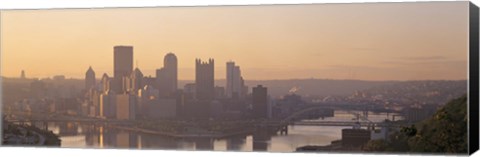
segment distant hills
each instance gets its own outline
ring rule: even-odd
[[[370,90],[374,89],[393,88],[414,82],[429,82],[427,81],[375,81],[353,80],[343,80],[321,79],[291,79],[287,80],[246,80],[245,83],[249,88],[249,92],[251,92],[252,88],[258,85],[262,85],[268,88],[268,93],[273,97],[279,97],[289,93],[293,89],[297,95],[320,97],[333,96],[348,96],[352,94],[356,91]],[[83,79],[66,79],[61,82],[67,86],[73,86],[80,89],[84,87],[84,83]],[[19,84],[31,82],[32,79],[23,80],[16,78],[3,78],[3,85],[10,84]],[[183,88],[185,84],[194,82],[194,80],[178,80],[178,88]],[[214,85],[224,87],[227,81],[223,80],[216,80]],[[458,82],[464,82],[466,85],[466,80],[462,80],[458,81],[440,81],[443,82],[458,84]],[[55,84],[55,81],[51,80],[47,80],[46,82]]]
[[[343,96],[352,94],[355,90],[364,90],[375,87],[383,85],[391,84],[397,81],[373,81],[351,80],[340,80],[318,79],[292,79],[288,80],[246,80],[245,83],[248,87],[251,93],[252,88],[258,85],[262,85],[268,88],[268,93],[273,97],[277,97],[285,95],[289,93],[292,89],[296,89],[295,93],[301,95],[311,95],[323,97],[331,95],[336,95]],[[195,82],[192,80],[179,80],[179,88],[183,88],[185,84]],[[216,86],[225,86],[226,82],[225,80],[216,80],[215,83]]]

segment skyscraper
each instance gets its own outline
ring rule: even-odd
[[[104,73],[101,80],[102,87],[102,91],[104,92],[108,92],[106,91],[110,90],[110,85],[111,81],[110,83],[111,80],[107,74],[105,73]]]
[[[195,77],[196,91],[196,98],[199,100],[213,100],[214,98],[215,91],[214,90],[214,60],[209,58],[208,62],[203,62],[199,59],[196,59],[196,73]]]
[[[177,57],[172,53],[168,53],[164,58],[164,67],[166,71],[167,75],[166,74],[167,78],[168,86],[165,87],[168,89],[169,94],[174,93],[177,91],[178,74]]]
[[[144,75],[143,74],[140,70],[139,68],[135,68],[134,72],[131,75],[130,80],[129,91],[134,92],[132,93],[137,93],[139,89],[142,89],[144,87],[143,80]]]
[[[25,71],[23,70],[22,69],[20,78],[22,79],[26,79]]]
[[[258,85],[257,87],[253,87],[252,92],[253,102],[252,100],[253,109],[253,113],[255,118],[268,118],[268,107],[267,92],[267,88],[262,86],[263,85]]]
[[[238,98],[243,97],[244,92],[243,91],[244,87],[243,83],[243,79],[241,75],[240,67],[239,66],[235,66],[235,63],[230,61],[226,63],[227,68],[226,85],[226,94],[228,98]]]
[[[164,66],[156,71],[157,87],[159,90],[161,98],[162,97],[172,97],[173,94],[177,92],[178,73],[177,60],[176,56],[172,53],[168,53],[164,58]]]
[[[85,90],[88,90],[94,87],[95,87],[96,82],[95,73],[92,68],[91,66],[90,66],[86,73],[85,78]]]
[[[119,93],[123,93],[126,91],[122,91],[127,88],[125,88],[124,79],[130,77],[131,74],[133,70],[133,47],[131,46],[115,46],[114,49],[114,81],[113,86],[111,87],[115,92]]]
[[[123,120],[135,120],[136,116],[135,114],[136,112],[136,108],[137,98],[135,95],[129,94],[120,94],[116,95],[115,106],[116,104],[116,119]]]
[[[110,119],[115,119],[116,117],[116,95],[114,92],[110,91],[108,89],[100,95],[100,106],[99,106],[101,109],[100,116],[103,117]]]
[[[233,83],[234,83],[233,79],[235,64],[235,63],[230,61],[226,63],[227,70],[226,71],[226,95],[228,98],[232,98],[233,90]]]
[[[159,96],[163,98],[167,97],[169,92],[168,87],[169,87],[168,83],[168,79],[167,74],[168,76],[167,70],[163,67],[161,68],[156,70],[156,88],[159,89]]]

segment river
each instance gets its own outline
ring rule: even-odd
[[[263,136],[255,135],[249,135],[230,137],[222,139],[199,138],[191,139],[176,139],[164,136],[124,131],[100,126],[96,127],[81,125],[73,122],[59,124],[49,123],[49,130],[51,130],[56,134],[60,135],[61,143],[61,147],[72,148],[120,148],[143,149],[185,150],[203,150],[226,151],[258,151],[281,152],[293,152],[298,147],[309,145],[317,145],[322,146],[329,145],[332,141],[341,139],[341,130],[345,128],[352,128],[349,126],[296,126],[292,125],[288,127],[288,135],[282,135]],[[335,111],[334,116],[322,119],[317,119],[313,121],[345,121],[352,120],[353,115],[344,111]],[[382,121],[387,118],[387,113],[372,113],[370,112],[368,116],[370,120],[375,122]]]

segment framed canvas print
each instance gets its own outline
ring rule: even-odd
[[[478,150],[479,138],[478,78],[479,68],[478,29],[479,13],[476,5],[468,1],[449,1],[445,2],[408,2],[245,5],[203,6],[80,8],[70,9],[0,9],[1,109],[2,147],[111,149],[246,152],[318,153],[449,155],[469,155]]]

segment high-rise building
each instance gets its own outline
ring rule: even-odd
[[[257,87],[253,87],[252,92],[253,102],[252,100],[253,110],[253,114],[255,118],[268,118],[268,106],[267,88],[262,86],[263,85],[258,85]]]
[[[157,85],[156,88],[158,88],[160,93],[160,96],[164,98],[168,98],[166,97],[172,98],[174,93],[175,94],[177,90],[178,74],[177,60],[176,56],[172,53],[168,53],[164,58],[164,66],[156,71],[156,76],[157,82],[156,80]]]
[[[241,98],[245,95],[244,90],[244,84],[243,79],[241,75],[241,71],[239,66],[235,66],[235,63],[231,61],[226,63],[227,68],[226,85],[226,96],[229,98]]]
[[[136,106],[137,100],[135,95],[129,94],[120,94],[116,95],[116,119],[123,120],[135,120],[136,116]]]
[[[148,111],[145,113],[147,114],[149,118],[155,119],[162,118],[171,118],[176,116],[176,99],[170,98],[160,98],[148,102]]]
[[[92,68],[93,67],[89,67],[89,68],[86,73],[85,78],[85,90],[88,90],[94,87],[95,87],[96,82],[95,73]]]
[[[214,60],[210,58],[208,62],[203,62],[199,59],[196,59],[196,73],[195,77],[196,93],[195,92],[196,99],[209,101],[214,99],[215,92],[214,89]]]
[[[177,88],[178,76],[178,72],[177,57],[172,53],[168,53],[164,58],[164,69],[165,69],[167,74],[166,77],[168,84],[168,86],[166,86],[167,91],[168,89],[169,94],[175,93],[177,91],[178,87]]]
[[[167,70],[163,67],[161,68],[156,70],[156,88],[159,89],[159,96],[163,98],[167,97],[169,93],[168,84],[168,76]]]
[[[45,82],[41,80],[34,80],[34,81],[30,83],[30,94],[31,94],[30,96],[34,98],[41,98],[45,96],[46,94],[46,90],[47,90]]]
[[[233,79],[234,75],[235,63],[230,61],[226,63],[227,70],[226,71],[226,95],[228,98],[232,98],[233,88],[233,83],[234,83]]]
[[[104,117],[110,119],[115,119],[116,117],[116,94],[112,91],[108,91],[108,90],[106,91],[100,95],[100,104],[99,108],[101,108],[100,115],[102,117]]]
[[[133,69],[133,47],[131,46],[115,46],[114,49],[114,78],[129,77]]]
[[[183,92],[186,98],[189,99],[193,99],[197,96],[195,96],[196,91],[196,87],[195,83],[188,83],[184,85],[184,87]]]
[[[20,78],[22,79],[26,79],[26,75],[24,69],[23,71],[22,69]]]
[[[104,73],[101,80],[101,88],[103,92],[106,92],[110,90],[110,80],[109,76],[105,73]]]
[[[225,89],[224,87],[216,86],[215,87],[215,99],[223,99],[225,95]]]
[[[131,76],[131,74],[133,70],[133,47],[131,46],[115,46],[114,49],[114,71],[113,86],[109,87],[112,88],[115,92],[120,93],[125,93],[125,79]]]
[[[130,78],[129,87],[128,91],[133,92],[131,93],[136,93],[141,89],[144,87],[143,80],[144,75],[143,74],[140,70],[139,68],[135,68],[135,69]]]
[[[143,81],[142,81],[144,85],[148,85],[153,87],[157,87],[157,80],[156,78],[149,75],[150,76],[144,76]]]

